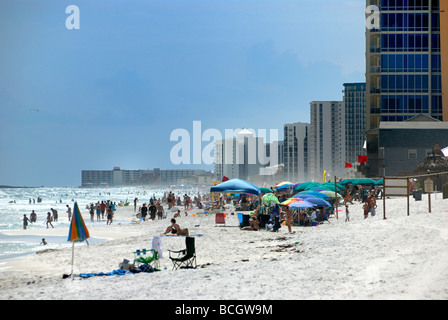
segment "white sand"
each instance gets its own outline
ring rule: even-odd
[[[227,215],[226,227],[215,227],[214,216],[192,215],[177,220],[182,227],[188,227],[191,233],[204,235],[196,238],[198,268],[172,271],[172,264],[168,257],[168,249],[175,250],[185,248],[185,237],[162,237],[164,258],[161,262],[161,272],[70,279],[62,279],[62,275],[71,272],[71,248],[25,256],[1,265],[0,280],[0,299],[173,299],[177,300],[214,299],[246,299],[250,300],[283,299],[448,299],[448,200],[441,200],[441,194],[436,194],[437,199],[432,198],[432,213],[428,213],[427,196],[423,195],[423,201],[410,200],[410,216],[406,216],[406,198],[387,199],[387,220],[383,220],[382,201],[378,203],[377,215],[364,220],[361,204],[350,205],[351,221],[345,223],[345,212],[339,212],[339,219],[331,218],[329,223],[316,227],[293,227],[294,234],[289,234],[285,225],[276,233],[261,231],[243,231],[236,227],[238,223],[237,215]],[[129,219],[129,224],[95,225],[89,229],[91,237],[106,237],[114,240],[88,245],[84,243],[75,245],[75,273],[111,272],[125,259],[133,260],[133,250],[151,247],[153,237],[161,234],[169,224],[169,220],[132,224],[131,220],[134,215],[132,207],[118,209],[116,214],[119,219]],[[60,229],[38,230],[38,235],[67,235],[68,230]],[[32,234],[32,229],[13,234]]]

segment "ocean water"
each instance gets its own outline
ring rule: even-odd
[[[67,215],[67,204],[73,209],[74,202],[77,202],[87,227],[93,224],[106,223],[106,221],[90,221],[90,215],[86,206],[99,201],[110,200],[118,204],[128,202],[132,205],[135,197],[139,198],[140,205],[144,202],[149,202],[150,197],[154,195],[158,198],[162,198],[164,193],[171,190],[177,195],[190,194],[197,194],[198,190],[191,188],[185,188],[173,190],[168,188],[129,187],[115,188],[43,188],[0,188],[0,260],[12,258],[25,254],[32,253],[40,249],[51,249],[71,246],[67,239],[70,222]],[[27,230],[46,229],[46,217],[51,208],[58,210],[58,222],[52,222],[55,228],[63,228],[67,230],[67,236],[59,237],[46,237],[47,245],[43,246],[41,237],[29,235],[19,236],[6,235],[7,231],[18,230],[23,230],[23,217],[25,213],[29,219],[32,209],[37,213],[37,222],[27,225]],[[131,221],[114,220],[114,223],[131,223]],[[92,238],[87,241],[91,243],[103,240]],[[37,203],[39,197],[42,201]]]

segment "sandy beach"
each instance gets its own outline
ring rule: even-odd
[[[178,220],[180,226],[189,230],[195,237],[198,268],[173,270],[168,250],[185,249],[185,237],[178,236],[162,237],[163,255],[160,272],[105,276],[62,278],[71,272],[72,249],[46,250],[44,245],[38,253],[0,262],[0,300],[73,300],[138,299],[161,300],[265,300],[390,299],[448,299],[448,199],[442,200],[441,194],[432,195],[432,213],[428,213],[427,194],[421,202],[410,198],[410,216],[406,216],[406,202],[404,198],[387,199],[387,220],[383,219],[382,200],[378,200],[377,215],[364,220],[361,204],[350,205],[350,222],[345,222],[345,212],[341,211],[328,222],[316,227],[293,227],[293,233],[289,233],[285,225],[276,233],[264,231],[243,231],[238,228],[237,212],[233,215],[231,209],[227,210],[226,226],[215,226],[214,215],[204,215],[201,210],[190,210]],[[150,249],[153,238],[164,233],[174,212],[168,213],[168,219],[133,223],[135,215],[132,207],[119,207],[116,213],[118,219],[130,222],[107,226],[105,221],[89,228],[91,237],[104,238],[109,240],[88,245],[84,243],[75,244],[74,274],[87,273],[112,272],[125,259],[133,261],[135,249]],[[16,231],[10,234],[35,234],[43,237],[53,235],[67,236],[68,229],[54,229]],[[85,210],[81,212],[86,219]]]

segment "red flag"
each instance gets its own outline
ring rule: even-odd
[[[228,177],[224,176],[223,175],[222,182],[228,181],[230,179]]]
[[[351,168],[352,167],[352,163],[345,162],[345,168]]]
[[[367,156],[362,155],[358,155],[358,162],[361,163],[367,163],[368,161],[368,160]]]

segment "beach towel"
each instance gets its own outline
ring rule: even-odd
[[[190,236],[188,237],[199,236],[203,236],[203,234],[193,234],[183,235],[171,234],[167,234],[165,235],[161,235],[160,237],[164,236],[165,237],[185,237]]]
[[[80,276],[82,278],[89,278],[95,276],[106,276],[119,275],[132,274],[129,271],[121,269],[117,269],[110,272],[104,273],[105,272],[93,273],[81,273]]]
[[[105,272],[93,273],[81,273],[80,276],[82,278],[88,278],[96,276],[107,276],[120,275],[120,276],[128,274],[133,274],[143,272],[151,273],[155,271],[159,271],[159,270],[152,268],[151,265],[147,264],[142,264],[144,265],[140,265],[137,269],[134,269],[130,271],[121,269],[117,269],[110,272],[104,273]]]
[[[160,236],[157,236],[153,238],[152,243],[152,249],[158,252],[158,256],[161,260],[163,257],[163,255],[162,244]]]

